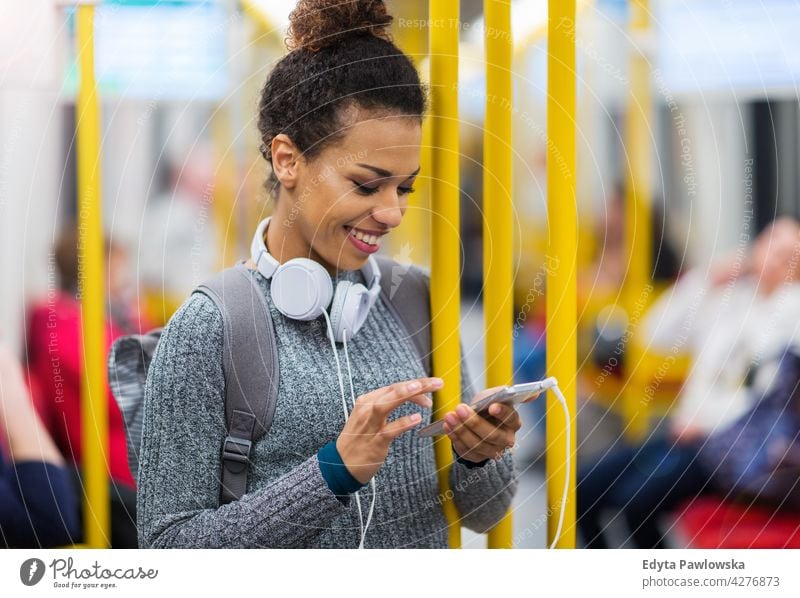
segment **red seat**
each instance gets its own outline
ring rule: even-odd
[[[721,497],[699,497],[684,504],[677,513],[676,527],[690,548],[800,548],[800,513],[779,512],[759,506],[752,506],[725,501]]]

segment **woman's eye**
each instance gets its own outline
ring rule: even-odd
[[[379,190],[379,186],[373,187],[366,186],[353,181],[354,185],[358,193],[365,195],[371,195],[375,193]]]
[[[355,181],[352,181],[355,187],[357,192],[363,195],[371,195],[379,191],[380,185],[372,187],[367,185],[360,184]],[[415,192],[415,189],[412,187],[398,187],[398,195],[402,196],[410,194]]]

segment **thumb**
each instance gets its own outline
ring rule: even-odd
[[[501,385],[485,389],[476,394],[474,398],[470,401],[470,405],[474,405],[481,400],[498,392],[505,388],[505,386]]]

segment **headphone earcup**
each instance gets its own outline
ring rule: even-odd
[[[329,274],[318,262],[305,258],[294,258],[279,266],[271,280],[271,297],[277,309],[285,316],[296,320],[309,321],[319,317],[330,304],[333,294],[333,285]]]
[[[343,314],[346,301],[350,290],[354,283],[344,280],[340,280],[337,284],[330,310],[331,327],[335,342],[342,342],[343,338],[342,332],[343,330]],[[352,338],[352,331],[350,335]]]
[[[370,307],[369,293],[362,284],[342,280],[338,283],[330,311],[331,324],[336,342],[342,342],[346,330],[348,339],[352,338],[362,326],[368,314]]]

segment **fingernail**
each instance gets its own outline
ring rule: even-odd
[[[468,417],[469,415],[469,411],[466,405],[462,404],[461,404],[457,406],[456,411],[462,418]]]
[[[447,414],[444,419],[451,427],[454,427],[458,425],[458,421],[456,417],[452,414]]]
[[[421,414],[417,413],[413,414],[412,413],[411,419],[413,423],[419,423],[421,420]]]
[[[435,388],[440,388],[444,385],[444,381],[440,378],[435,378],[431,381],[431,385]]]
[[[421,385],[418,381],[414,381],[407,384],[407,390],[410,392],[418,391],[421,387]]]

